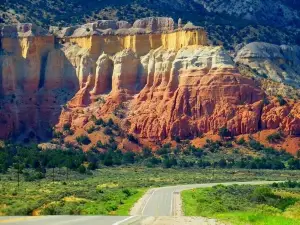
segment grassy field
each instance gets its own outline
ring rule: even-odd
[[[28,182],[21,176],[20,187],[17,186],[17,174],[12,170],[5,175],[1,174],[0,191],[0,215],[100,215],[128,215],[130,209],[133,205],[145,192],[148,188],[168,185],[233,181],[260,180],[300,180],[300,173],[296,171],[249,170],[217,169],[179,169],[149,168],[133,166],[129,167],[101,168],[89,175],[85,175],[74,172],[69,172],[67,180],[65,168],[55,169],[54,183],[52,175],[53,169],[47,170],[46,178],[40,180]]]
[[[300,225],[300,182],[296,186],[290,185],[291,183],[285,183],[281,185],[259,186],[242,185],[242,186],[235,185],[226,187],[224,186],[218,186],[211,188],[189,190],[182,193],[183,205],[183,209],[186,216],[202,216],[220,219],[221,221],[228,222],[239,225],[247,224],[260,225]]]

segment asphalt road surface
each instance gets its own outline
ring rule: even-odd
[[[151,190],[149,196],[145,202],[142,206],[137,214],[144,216],[153,216],[157,217],[162,216],[174,216],[174,207],[175,209],[173,198],[174,200],[174,194],[178,194],[182,191],[197,188],[201,188],[210,187],[221,184],[224,185],[243,184],[260,185],[274,183],[274,181],[255,181],[253,182],[238,182],[216,183],[204,184],[184,185],[167,187],[159,188]]]
[[[154,217],[156,218],[168,216],[174,216],[174,209],[177,207],[174,207],[174,195],[177,194],[178,195],[181,191],[196,188],[200,188],[211,187],[220,184],[226,185],[239,184],[243,184],[260,185],[274,183],[274,181],[256,181],[252,182],[239,182],[217,183],[204,184],[184,185],[156,188],[149,191],[147,195],[143,197],[139,205],[138,209],[133,216],[124,217],[112,216],[51,216],[29,217],[0,217],[0,224],[30,225],[122,225],[134,223],[135,225],[138,221],[142,221],[150,217]]]

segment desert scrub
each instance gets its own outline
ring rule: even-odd
[[[294,179],[300,180],[300,174],[296,171],[248,170],[226,169],[207,169],[189,168],[179,169],[149,168],[133,165],[134,166],[106,167],[101,166],[100,169],[93,171],[91,175],[78,173],[76,170],[68,170],[64,167],[60,168],[55,168],[55,179],[53,184],[52,177],[52,169],[46,169],[45,178],[40,180],[29,182],[25,181],[23,174],[20,175],[21,179],[20,185],[17,189],[17,174],[15,169],[9,169],[6,174],[0,174],[0,198],[1,200],[0,215],[32,215],[34,211],[44,215],[53,214],[96,215],[94,214],[115,215],[128,215],[130,209],[133,205],[143,194],[149,188],[170,185],[218,182],[234,181],[261,180]],[[281,185],[275,188],[281,190]],[[296,210],[290,210],[291,215]],[[236,207],[233,203],[231,207]]]
[[[297,218],[298,206],[300,201],[300,197],[297,195],[284,195],[279,194],[278,190],[286,187],[289,185],[260,186],[240,185],[224,186],[220,185],[211,188],[197,189],[182,192],[183,206],[184,212],[186,216],[201,216],[217,218],[234,224],[296,224],[294,225],[300,224],[300,222]],[[300,189],[296,187],[291,191],[289,187],[288,192],[296,192],[300,193]]]

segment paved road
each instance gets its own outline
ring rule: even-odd
[[[139,224],[139,221],[147,220],[147,218],[157,218],[165,216],[174,216],[174,210],[176,209],[174,200],[174,196],[179,194],[181,191],[196,188],[200,188],[211,187],[220,184],[226,185],[239,184],[245,184],[258,185],[274,183],[274,181],[256,181],[254,182],[241,182],[219,183],[185,185],[165,187],[153,189],[148,192],[147,196],[144,196],[139,202],[139,207],[135,212],[133,216],[128,217],[106,216],[52,216],[30,217],[0,217],[0,224],[28,225],[125,225],[130,223]]]
[[[154,189],[148,192],[148,196],[141,205],[140,209],[135,214],[146,216],[174,216],[174,209],[176,208],[174,205],[174,194],[179,194],[181,191],[196,188],[200,188],[211,187],[220,184],[224,185],[243,184],[260,185],[274,183],[274,181],[256,181],[252,182],[235,182],[221,183],[199,184],[189,185],[185,185],[166,187]]]
[[[4,224],[13,225],[11,224],[20,225],[113,225],[118,225],[124,223],[133,217],[129,217],[107,216],[41,216],[39,217],[0,217],[0,224]]]

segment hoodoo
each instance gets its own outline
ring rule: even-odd
[[[278,103],[275,98],[268,97],[255,81],[240,74],[233,60],[221,46],[209,46],[207,35],[203,28],[194,26],[190,23],[177,26],[171,18],[141,18],[132,25],[124,21],[99,21],[81,26],[61,28],[51,27],[49,32],[30,24],[1,27],[0,86],[0,138],[27,136],[29,132],[42,139],[49,137],[53,126],[59,129],[66,123],[70,123],[73,128],[84,126],[92,116],[100,117],[112,113],[121,105],[126,105],[121,119],[123,128],[141,138],[162,140],[176,136],[184,138],[193,138],[206,133],[215,133],[224,126],[234,135],[252,134],[264,129],[280,129],[290,135],[300,135],[300,102],[287,101],[285,105]],[[237,60],[243,60],[250,50],[239,53]],[[99,99],[104,99],[103,104],[99,107]],[[268,104],[264,101],[269,98]]]

